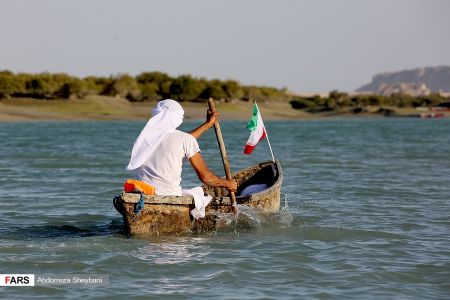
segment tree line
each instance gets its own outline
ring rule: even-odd
[[[252,98],[262,100],[290,100],[286,89],[281,89],[251,85],[243,85],[234,80],[227,80],[196,78],[190,75],[184,75],[173,77],[161,72],[144,72],[136,76],[125,74],[107,77],[91,76],[80,78],[61,73],[42,73],[34,74],[20,73],[16,74],[9,71],[0,71],[0,98],[21,97],[26,97],[40,99],[55,99],[84,98],[91,95],[119,96],[132,101],[153,101],[168,98],[184,101],[191,101],[206,100],[210,98],[230,100],[235,99],[248,100]]]
[[[251,85],[244,85],[234,80],[226,80],[198,78],[188,75],[182,75],[174,77],[162,72],[144,72],[136,76],[125,74],[107,77],[91,76],[80,78],[62,73],[40,73],[36,74],[20,73],[15,73],[8,71],[0,71],[0,98],[23,97],[42,99],[65,99],[76,98],[81,99],[91,95],[101,95],[125,98],[132,102],[153,101],[169,98],[181,101],[204,101],[210,98],[229,100],[237,99],[241,100],[276,101],[289,101],[293,108],[305,110],[312,112],[329,111],[345,107],[362,108],[367,106],[416,107],[422,107],[436,106],[450,100],[439,94],[433,94],[415,97],[405,94],[394,94],[387,96],[372,94],[349,94],[337,91],[332,91],[325,97],[318,95],[306,97],[291,94],[285,89]]]
[[[320,95],[316,95],[309,97],[293,96],[290,102],[292,107],[296,109],[300,109],[312,112],[327,111],[335,110],[341,108],[352,107],[358,109],[370,106],[383,107],[427,107],[443,105],[444,103],[448,103],[450,99],[437,93],[433,93],[425,96],[412,96],[407,94],[395,93],[388,96],[373,94],[354,94],[354,95],[334,90],[325,97],[321,97]]]

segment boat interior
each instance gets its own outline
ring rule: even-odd
[[[244,195],[242,192],[248,190],[248,187],[252,186],[263,187],[267,189],[274,185],[277,181],[279,177],[279,173],[276,166],[273,162],[265,162],[267,163],[262,163],[257,166],[245,169],[235,174],[233,174],[233,178],[238,180],[238,189],[236,194],[236,198],[240,198],[248,196],[249,194]],[[203,186],[209,195],[216,197],[229,197],[229,191],[223,188],[215,188],[207,186]],[[261,190],[257,190],[260,192]]]

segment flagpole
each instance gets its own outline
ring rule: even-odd
[[[269,139],[268,133],[264,125],[264,129],[266,132],[266,138],[268,143],[272,158],[273,162],[275,162],[274,154],[273,153]],[[261,120],[262,118],[262,116],[261,111],[260,111],[256,101],[254,101],[254,103],[256,106],[261,116]]]

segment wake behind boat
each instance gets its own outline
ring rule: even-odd
[[[179,234],[186,232],[199,232],[213,230],[217,228],[220,215],[226,213],[234,213],[229,191],[223,188],[214,188],[204,185],[203,190],[208,194],[212,196],[212,200],[206,208],[206,217],[195,220],[189,212],[195,207],[193,197],[189,196],[175,196],[143,195],[144,205],[140,213],[135,213],[135,209],[142,195],[138,193],[121,193],[114,198],[113,203],[117,211],[122,214],[126,231],[130,234],[168,235]],[[239,186],[236,198],[237,204],[251,207],[265,214],[278,213],[280,206],[280,193],[283,175],[279,160],[263,162],[232,174],[233,178],[237,180]],[[264,190],[245,195],[240,195],[255,186],[265,186]]]

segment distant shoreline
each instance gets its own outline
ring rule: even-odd
[[[18,98],[4,99],[0,101],[0,122],[45,121],[77,121],[100,120],[147,120],[151,115],[151,110],[156,102],[138,102],[134,103],[122,98],[99,96],[94,96],[86,99],[74,100],[40,100],[28,98]],[[345,117],[384,117],[377,106],[360,113],[353,113],[350,108],[324,112],[310,113],[303,110],[293,109],[288,102],[272,102],[268,101],[259,103],[263,118],[267,120],[309,120]],[[216,103],[222,120],[249,120],[252,113],[252,103],[247,101],[236,101],[232,103]],[[206,115],[207,103],[182,102],[185,112],[185,119],[204,119]],[[390,108],[390,116],[410,116],[417,115],[418,111],[413,108]]]

